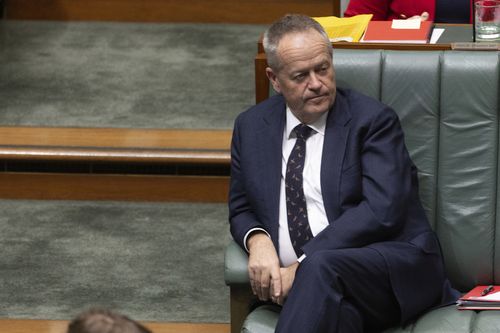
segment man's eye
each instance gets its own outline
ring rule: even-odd
[[[305,74],[303,73],[299,74],[298,74],[294,76],[294,80],[299,81],[303,80],[305,78]]]

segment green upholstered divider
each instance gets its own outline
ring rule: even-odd
[[[436,188],[439,120],[440,80],[440,60],[443,52],[423,52],[416,58],[412,52],[387,51],[373,50],[352,50],[340,49],[334,51],[334,61],[338,86],[359,90],[380,100],[395,109],[399,116],[406,135],[406,142],[411,155],[419,170],[421,198],[431,224],[435,228],[436,198]]]
[[[438,174],[438,221],[436,230],[442,245],[447,270],[453,285],[462,290],[467,290],[479,283],[490,283],[493,276],[493,256],[495,240],[496,199],[498,148],[498,104],[493,105],[493,101],[497,101],[498,87],[492,84],[498,81],[498,70],[493,67],[498,59],[498,54],[491,52],[474,53],[470,52],[445,52],[441,78],[441,119],[440,124]]]
[[[499,200],[500,192],[500,153],[497,162],[497,178],[496,209],[496,219],[497,221],[495,227],[495,239],[500,241],[500,227],[499,223],[500,217],[500,204]],[[500,245],[495,244],[495,247],[493,267],[494,269],[494,275],[493,282],[496,284],[500,284]],[[497,59],[496,74],[497,80],[489,83],[496,87],[496,91],[500,91],[500,52],[497,52],[498,57]],[[497,115],[500,111],[500,93],[497,93],[496,98],[496,105]],[[498,139],[499,145],[500,150],[500,138]],[[495,107],[495,103],[493,102],[493,107]],[[500,130],[498,131],[499,137],[500,135]],[[500,331],[500,329],[497,330]]]
[[[333,58],[337,83],[337,86],[347,88],[353,88],[369,96],[380,100],[382,68],[382,59],[380,50],[358,50],[355,56],[353,56],[352,50],[338,49],[334,49]]]
[[[380,100],[393,108],[398,114],[405,132],[406,143],[419,172],[421,198],[431,224],[441,238],[446,265],[452,281],[459,289],[466,290],[478,283],[491,283],[493,267],[494,222],[496,211],[496,166],[498,162],[497,136],[498,124],[498,71],[491,70],[498,59],[497,52],[420,52],[417,57],[415,52],[393,51],[335,50],[334,57],[338,86],[354,88],[361,87],[363,91],[373,93],[380,87]],[[477,145],[483,141],[483,148]]]
[[[422,202],[431,225],[435,229],[437,166],[436,162],[438,151],[439,110],[440,60],[443,52],[424,52],[416,58],[413,53],[385,51],[384,56],[381,101],[390,106],[398,113],[405,135],[405,141],[411,156],[419,171],[420,191]]]

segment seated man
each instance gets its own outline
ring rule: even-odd
[[[377,101],[353,91],[336,88],[331,45],[325,32],[317,22],[307,16],[287,15],[273,24],[264,34],[264,46],[268,62],[267,75],[278,94],[242,113],[235,122],[232,145],[231,179],[229,201],[229,217],[232,236],[249,254],[248,270],[253,292],[262,301],[270,300],[283,306],[275,332],[289,333],[360,332],[382,329],[407,322],[430,308],[454,302],[459,295],[450,285],[445,275],[439,243],[427,220],[418,196],[417,171],[408,154],[399,120],[393,110]]]

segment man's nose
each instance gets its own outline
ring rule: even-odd
[[[314,72],[310,74],[309,79],[309,83],[308,85],[310,90],[315,90],[315,91],[321,88],[322,84],[317,75]]]

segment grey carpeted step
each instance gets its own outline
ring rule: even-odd
[[[97,127],[172,128],[231,128],[236,115],[254,103],[254,57],[256,53],[257,41],[266,26],[260,25],[217,24],[155,24],[135,23],[0,21],[0,126],[64,126]]]
[[[229,322],[228,288],[224,285],[223,268],[224,249],[229,240],[226,204],[147,203],[0,200],[0,250],[0,318],[70,319],[82,310],[92,306],[101,306],[114,309],[139,320],[195,322]]]

